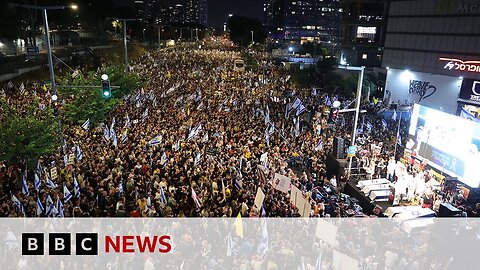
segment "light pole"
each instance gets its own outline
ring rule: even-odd
[[[41,10],[43,19],[45,33],[45,37],[47,45],[47,56],[49,67],[50,78],[51,82],[52,94],[52,100],[55,101],[58,99],[54,72],[52,56],[50,40],[49,29],[48,21],[47,10],[62,10],[67,8],[67,6],[43,6],[29,5],[15,4],[11,4],[11,6],[25,8],[30,9]],[[68,7],[74,10],[78,9],[78,5],[73,4]]]
[[[356,100],[355,115],[354,125],[352,135],[351,145],[354,146],[356,145],[356,141],[357,129],[358,121],[360,110],[361,97],[362,91],[364,72],[365,67],[364,66],[360,67],[352,66],[340,66],[337,68],[342,69],[351,70],[360,72],[358,81],[357,86]],[[353,157],[350,157],[349,161],[348,172],[348,176],[349,178],[351,174],[351,170],[352,162]]]
[[[251,34],[251,40],[253,46],[254,43],[254,32],[252,29]]]
[[[143,41],[145,44],[145,30],[147,29],[143,28]]]
[[[160,50],[161,46],[161,33],[162,29],[161,29],[160,25],[157,25],[158,31],[158,47]]]
[[[127,21],[133,21],[142,20],[140,19],[134,19],[116,18],[108,18],[106,19],[118,20],[122,20],[123,22],[123,32],[124,46],[125,64],[125,73],[128,73],[129,68],[128,67],[128,51],[126,34],[127,30],[126,25]]]

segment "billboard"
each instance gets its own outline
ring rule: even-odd
[[[480,105],[480,80],[467,79],[463,79],[463,80],[459,96],[459,101],[461,101],[470,104],[476,105]]]
[[[389,93],[389,104],[408,104],[417,103],[435,109],[444,111],[448,113],[455,114],[457,109],[457,101],[461,86],[462,80],[457,77],[452,77],[448,76],[416,72],[407,70],[389,69],[387,73],[387,79],[385,88]]]
[[[467,120],[459,117],[416,104],[414,106],[409,129],[409,135],[414,143],[411,150],[417,153],[417,155],[428,160],[431,166],[448,174],[459,179],[460,181],[473,188],[479,187],[480,181],[480,175],[478,172],[478,167],[480,163],[480,123]]]

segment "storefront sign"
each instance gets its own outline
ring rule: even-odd
[[[480,13],[480,5],[476,4],[462,3],[460,4],[459,4],[457,9],[457,13],[462,14],[475,14]]]
[[[470,101],[476,102],[480,102],[480,80],[464,79],[463,80],[459,96],[460,99]]]
[[[441,61],[447,62],[445,66],[444,65],[444,69],[451,70],[465,71],[472,72],[476,72],[480,73],[480,61],[463,61],[459,59],[451,58],[444,58],[442,57],[438,59]]]

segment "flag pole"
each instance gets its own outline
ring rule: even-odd
[[[394,157],[396,160],[396,154],[397,146],[399,142],[398,143],[398,138],[401,122],[402,116],[402,112],[400,112],[399,122],[398,123],[396,137],[396,141],[394,151]]]

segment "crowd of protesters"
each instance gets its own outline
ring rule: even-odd
[[[206,42],[201,49],[182,47],[159,52],[148,53],[132,62],[130,71],[137,73],[146,81],[144,87],[125,97],[106,123],[94,126],[62,126],[65,144],[57,154],[40,157],[37,168],[25,172],[25,166],[0,161],[0,216],[11,216],[120,217],[234,217],[240,214],[244,216],[295,217],[301,215],[289,199],[289,194],[275,189],[272,180],[276,173],[291,178],[291,183],[301,190],[311,207],[310,217],[343,217],[362,214],[340,194],[347,178],[327,176],[326,159],[332,150],[333,136],[341,136],[348,142],[353,128],[353,114],[342,114],[335,125],[329,125],[323,109],[337,99],[345,108],[352,103],[345,98],[326,94],[314,89],[296,89],[284,67],[275,67],[264,54],[251,53],[261,66],[269,66],[268,72],[258,69],[234,71],[234,61],[242,57],[241,53],[225,49],[225,43]],[[386,164],[392,155],[396,140],[397,121],[383,121],[377,116],[378,105],[371,103],[359,124],[360,128],[358,163],[363,167],[362,159],[374,167],[371,177],[383,176],[386,172]],[[11,89],[2,93],[8,103],[18,106],[31,103],[32,95],[20,95]],[[47,91],[28,85],[26,91],[35,91],[40,103],[47,104],[50,97]],[[254,207],[254,201],[259,186],[266,196],[261,209]],[[58,175],[54,178],[48,173],[56,166]],[[379,145],[381,150],[375,154],[370,144]],[[75,155],[74,163],[66,161],[71,154]],[[36,187],[35,173],[41,181]]]

